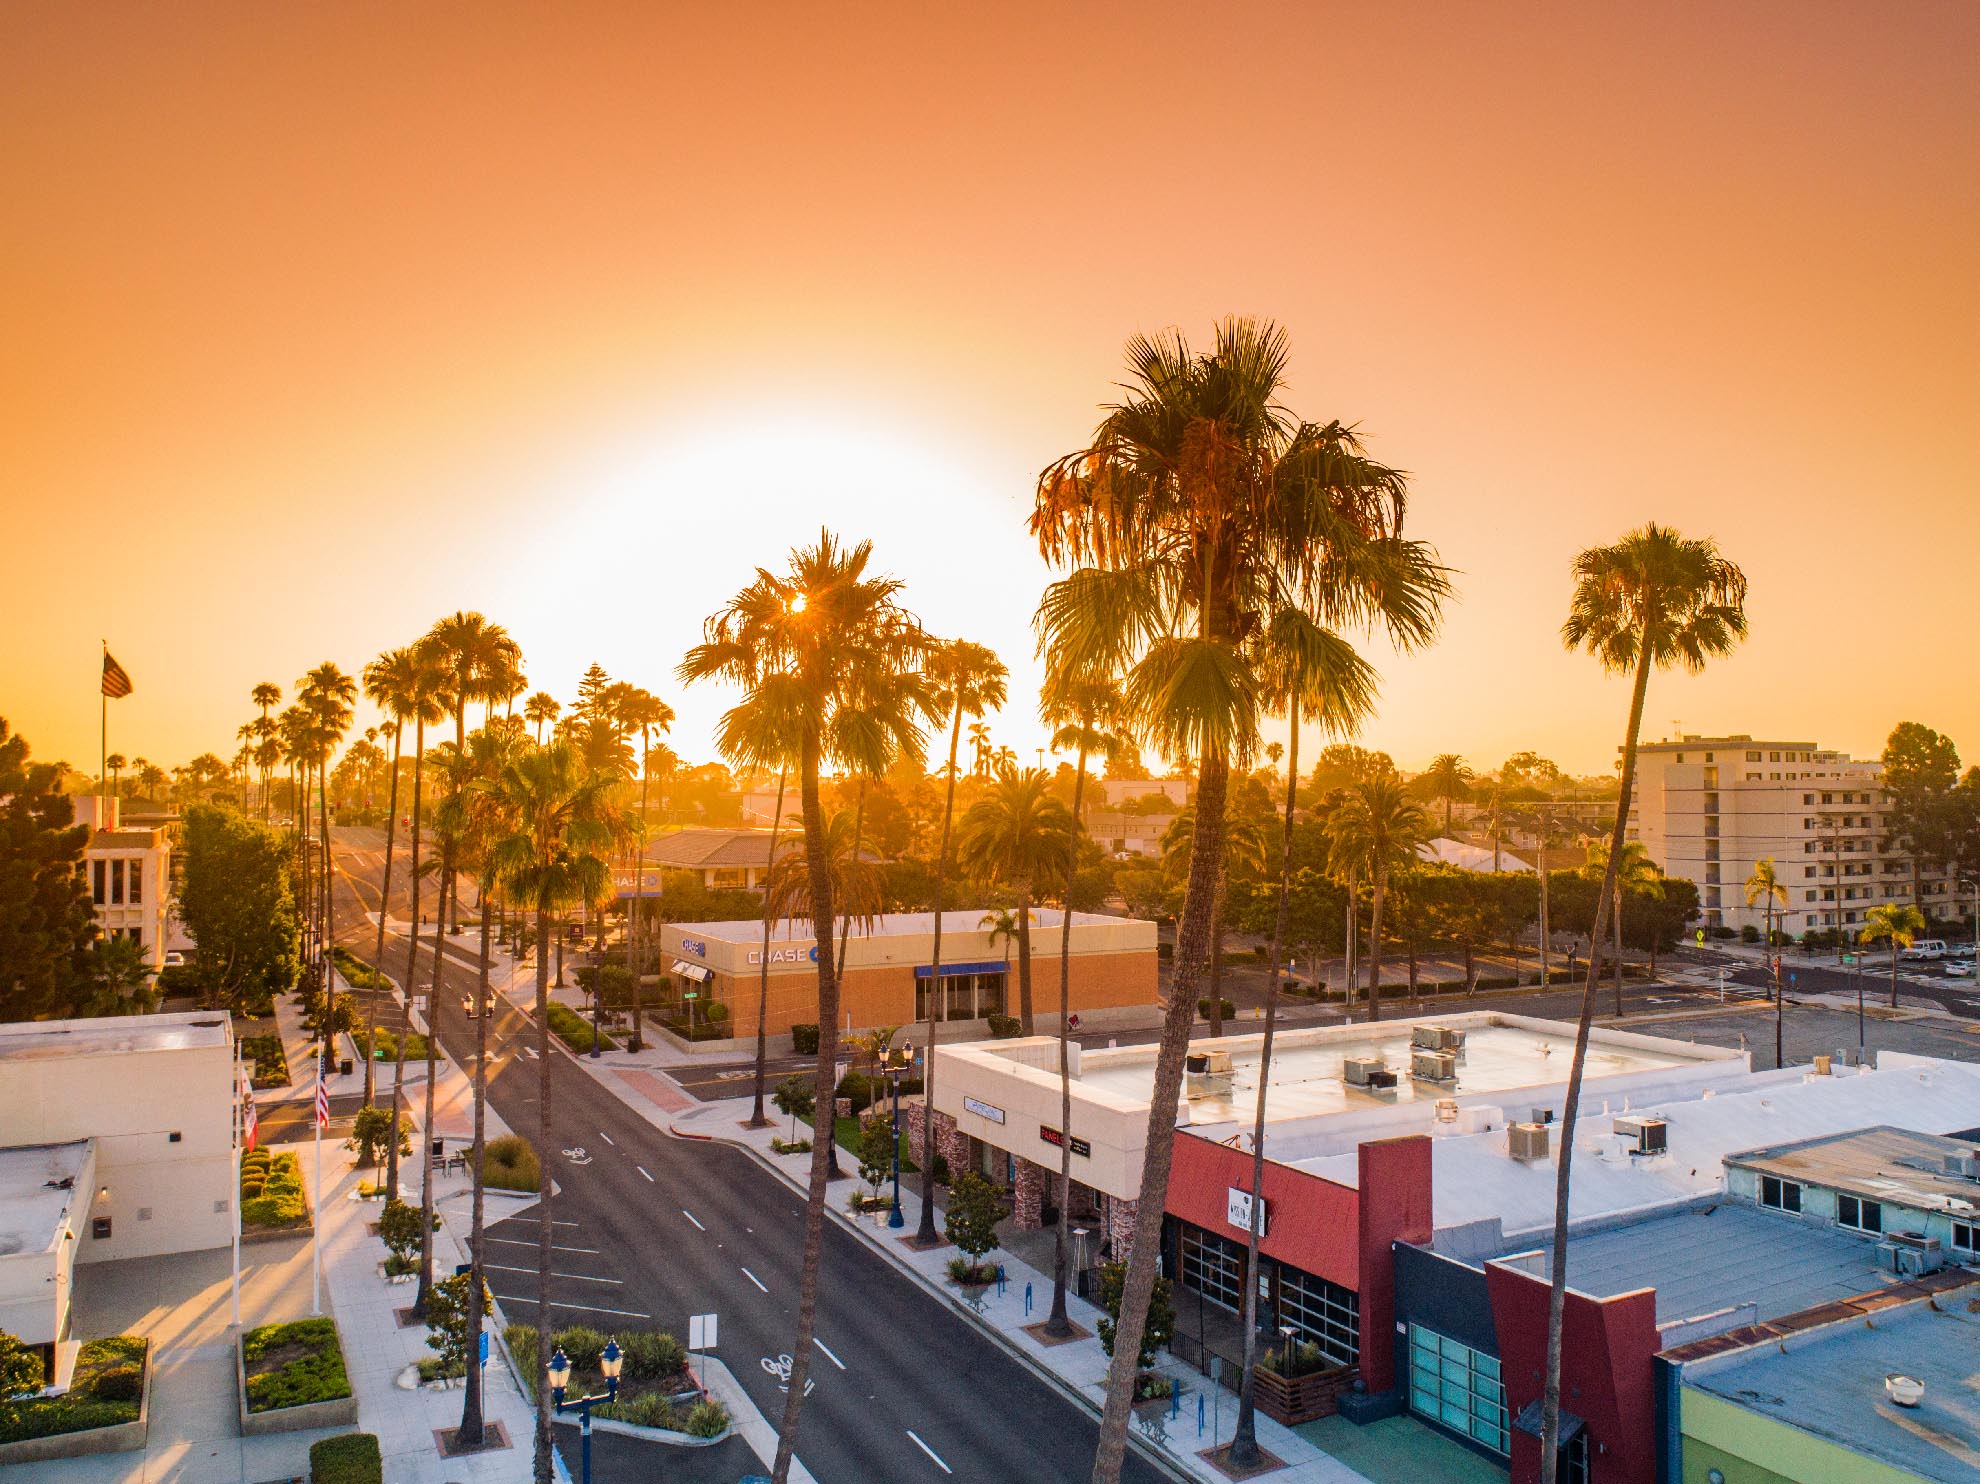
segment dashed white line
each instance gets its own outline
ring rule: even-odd
[[[814,1336],[814,1344],[830,1361],[842,1371],[848,1369],[845,1365],[823,1341]]]
[[[906,1435],[946,1474],[954,1474],[952,1470],[941,1457],[937,1454],[912,1430],[906,1430]]]
[[[705,1227],[694,1215],[691,1211],[683,1208],[681,1213],[700,1231],[706,1232]]]
[[[636,1166],[640,1174],[650,1183],[654,1183],[654,1177],[641,1166]]]
[[[535,1239],[502,1238],[491,1236],[485,1239],[489,1242],[535,1248],[538,1244]],[[600,1250],[552,1244],[552,1250],[556,1251],[592,1255],[600,1255]]]
[[[612,1140],[609,1135],[600,1130],[600,1137],[609,1145],[616,1147],[615,1141]]]
[[[745,1267],[740,1270],[759,1290],[767,1294],[769,1291],[766,1285]]]
[[[628,1311],[585,1304],[553,1301],[549,1308],[650,1319],[651,1315],[642,1311]],[[538,1306],[538,1300],[529,1296],[496,1294],[496,1298],[503,1303],[516,1303]]]
[[[566,1274],[552,1272],[552,1278],[561,1281],[580,1281],[623,1286],[623,1280],[579,1274]],[[486,1270],[534,1274],[538,1269],[485,1263],[483,1265]]]

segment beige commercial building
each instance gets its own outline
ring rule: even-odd
[[[83,867],[97,925],[106,938],[130,938],[142,947],[153,970],[162,966],[172,933],[171,896],[171,847],[169,831],[163,826],[125,826],[121,818],[121,800],[92,797],[75,799],[76,822],[90,828]]]
[[[1790,898],[1784,913],[1776,906],[1776,926],[1789,933],[1860,928],[1872,906],[1914,902],[1914,863],[1889,836],[1889,799],[1882,787],[1882,765],[1805,741],[1763,740],[1737,733],[1644,743],[1640,746],[1637,784],[1629,815],[1630,834],[1666,874],[1695,882],[1707,927],[1764,928],[1764,906],[1746,904],[1745,885],[1759,860],[1770,857]],[[1921,870],[1922,898],[1914,903],[1932,917],[1954,917],[1959,905],[1944,871]]]

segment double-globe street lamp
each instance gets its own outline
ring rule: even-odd
[[[900,1229],[905,1225],[900,1203],[900,1081],[914,1064],[915,1052],[911,1046],[883,1048],[879,1057],[879,1071],[888,1079],[891,1088],[892,1168],[892,1197],[887,1224],[890,1229]]]
[[[606,1392],[567,1400],[566,1391],[572,1368],[571,1363],[559,1346],[546,1367],[557,1413],[561,1413],[571,1406],[581,1411],[581,1484],[591,1484],[591,1460],[592,1406],[615,1401],[624,1357],[615,1338],[609,1340],[600,1356],[600,1371],[606,1382]]]

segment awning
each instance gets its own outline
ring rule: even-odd
[[[672,972],[697,982],[706,982],[712,978],[711,972],[706,966],[692,963],[677,958],[671,965]]]
[[[1005,973],[1010,967],[1007,961],[1001,960],[952,963],[945,962],[941,966],[941,977],[977,974]],[[927,979],[935,976],[934,965],[921,965],[914,968],[914,976],[918,979]]]
[[[1537,1439],[1543,1436],[1543,1401],[1536,1399],[1522,1408],[1512,1424],[1516,1429]],[[1585,1421],[1562,1407],[1558,1415],[1558,1447],[1565,1449],[1584,1431]]]

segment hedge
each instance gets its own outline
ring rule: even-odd
[[[288,1086],[291,1079],[280,1036],[248,1036],[239,1042],[242,1055],[253,1063],[251,1078],[252,1086],[257,1089],[266,1089]]]
[[[383,1472],[380,1444],[376,1436],[368,1433],[350,1433],[322,1439],[310,1445],[309,1466],[311,1484],[382,1484]]]
[[[593,1028],[591,1023],[569,1007],[552,999],[547,1007],[550,1030],[574,1052],[588,1053],[593,1047]],[[617,1045],[611,1036],[600,1031],[597,1044],[600,1050],[617,1050]]]
[[[9,1412],[0,1408],[0,1443],[9,1443],[134,1422],[140,1413],[143,1364],[149,1341],[139,1336],[124,1335],[89,1341],[80,1346],[67,1393],[51,1397],[16,1401]]]
[[[259,1148],[242,1155],[240,1180],[241,1216],[244,1227],[279,1228],[298,1225],[307,1222],[308,1211],[301,1184],[297,1155],[292,1152],[275,1153]]]
[[[262,1326],[247,1332],[242,1336],[242,1356],[249,1411],[256,1413],[350,1397],[352,1392],[333,1319],[315,1318]],[[300,1352],[276,1361],[289,1347],[300,1347]]]
[[[796,1023],[791,1026],[790,1034],[792,1038],[794,1053],[800,1055],[816,1055],[819,1046],[820,1034],[820,1026],[815,1023]]]
[[[513,1134],[489,1140],[484,1149],[484,1184],[487,1188],[531,1192],[541,1190],[541,1172],[539,1158],[527,1139]]]

